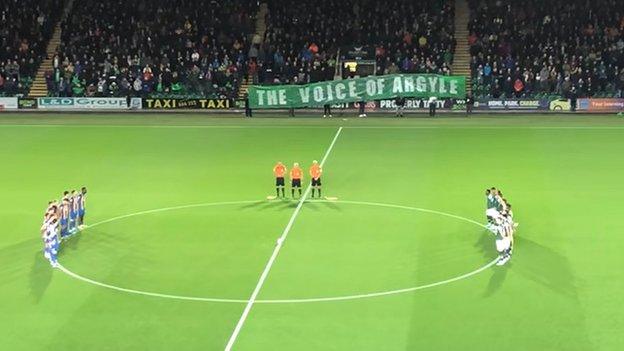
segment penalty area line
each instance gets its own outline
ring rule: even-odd
[[[225,351],[230,351],[232,348],[248,316],[271,269],[282,247],[284,242],[288,235],[305,201],[311,190],[311,184],[309,184],[299,202],[280,237],[278,238],[277,243],[253,291],[251,296],[248,301],[225,347]],[[326,161],[342,131],[343,127],[339,127],[332,140],[319,165],[322,167]]]

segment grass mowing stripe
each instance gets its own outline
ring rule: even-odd
[[[231,350],[246,319],[250,312],[252,307],[255,302],[273,264],[287,236],[311,189],[311,182],[307,187],[282,234],[279,238],[271,256],[265,267],[253,292],[246,305],[244,310],[231,335],[225,348],[225,351],[229,351]],[[343,128],[339,127],[321,161],[319,166],[323,166],[332,150]]]
[[[83,128],[88,127],[111,128],[171,129],[300,129],[304,128],[319,129],[333,129],[338,125],[168,125],[164,124],[160,125],[156,124],[151,125],[129,124],[59,124],[55,123],[43,124],[4,124],[0,123],[0,128],[4,127],[15,128],[37,128],[58,127]],[[459,124],[455,125],[451,124],[433,125],[398,125],[394,126],[372,125],[345,125],[339,128],[356,129],[415,129],[419,130],[448,129],[496,130],[514,129],[525,130],[624,130],[624,126],[548,126],[494,125],[480,125],[475,122],[475,125]]]
[[[74,128],[95,127],[118,128],[130,128],[155,129],[160,128],[177,129],[175,128],[184,129],[300,129],[304,128],[323,129],[334,129],[337,125],[329,125],[325,126],[321,125],[168,125],[164,124],[160,125],[156,124],[151,125],[129,124],[60,124],[56,123],[42,124],[4,124],[0,123],[0,127],[13,127],[17,128],[22,127],[33,127],[37,128],[50,127],[69,127]]]

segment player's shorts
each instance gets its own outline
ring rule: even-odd
[[[80,209],[78,212],[78,216],[80,217],[84,217],[86,210],[84,209]]]
[[[70,211],[70,219],[75,219],[77,217],[77,213],[76,211],[72,211],[71,213]]]
[[[496,241],[496,245],[497,251],[502,252],[510,248],[511,242],[509,238],[505,237],[505,238],[497,240]]]
[[[68,223],[68,219],[66,218],[61,218],[60,223],[62,227],[65,226],[67,226]]]
[[[294,187],[301,187],[301,179],[293,179],[292,182],[291,186]]]
[[[284,177],[276,177],[276,186],[285,186],[285,182]]]
[[[314,186],[321,186],[321,179],[320,177],[316,179],[312,178],[311,185]]]
[[[489,217],[494,218],[498,218],[500,215],[500,213],[494,208],[488,208],[486,211],[486,216]]]
[[[56,254],[59,246],[58,240],[54,237],[55,238],[47,239],[45,243],[45,248],[49,250],[51,252],[55,254]]]

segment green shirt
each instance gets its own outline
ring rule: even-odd
[[[500,212],[501,211],[503,211],[504,207],[502,202],[500,202],[495,198],[496,209]]]
[[[487,209],[494,208],[498,208],[496,199],[495,198],[493,195],[487,195],[486,200],[487,198]]]

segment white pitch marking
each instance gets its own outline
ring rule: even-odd
[[[297,299],[269,299],[265,300],[257,299],[254,303],[266,304],[289,303],[306,303],[340,301],[384,296],[405,293],[434,287],[465,279],[479,273],[492,266],[498,259],[498,257],[491,262],[471,272],[449,279],[424,285],[394,290],[385,291],[354,295]],[[218,298],[185,296],[159,293],[130,289],[116,286],[96,281],[73,272],[61,265],[58,266],[60,270],[71,277],[87,283],[106,288],[123,292],[155,297],[179,300],[207,302],[247,304],[249,300]],[[121,216],[98,222],[89,226],[90,228],[98,225],[116,220],[149,213],[153,213],[186,208],[214,206],[221,205],[255,203],[264,203],[264,201],[249,200],[247,201],[239,201],[212,203],[205,203],[171,207],[137,212]],[[332,202],[395,208],[419,211],[441,215],[462,220],[486,228],[483,224],[467,218],[439,211],[407,206],[372,202],[339,200]],[[306,200],[306,202],[330,202],[325,200]]]
[[[64,273],[72,277],[86,282],[95,285],[123,292],[136,294],[155,297],[173,299],[195,301],[211,302],[234,303],[247,303],[247,300],[241,299],[232,299],[210,298],[201,297],[183,296],[174,295],[158,293],[129,289],[100,282],[81,276],[67,269],[59,263],[58,268]]]
[[[337,201],[337,202],[363,205],[367,205],[385,207],[406,209],[410,210],[414,210],[436,214],[450,217],[463,220],[477,225],[487,229],[485,225],[476,221],[459,216],[439,211],[426,209],[422,208],[412,207],[400,205],[388,204],[374,202],[354,201],[342,200]]]
[[[90,228],[106,223],[122,219],[139,215],[168,211],[173,210],[190,208],[199,207],[214,206],[225,205],[246,204],[251,203],[264,203],[264,201],[256,200],[249,200],[245,201],[232,201],[226,202],[204,203],[178,206],[161,208],[157,209],[147,210],[129,214],[119,216],[108,219],[88,225],[89,229]]]
[[[307,197],[311,190],[311,183],[309,183],[282,234],[278,239],[277,243],[269,260],[266,265],[252,294],[226,345],[225,351],[230,351],[232,348],[245,322],[270,271],[274,262],[286,239],[293,225],[295,220],[301,209]],[[336,133],[320,163],[321,168],[322,167],[330,154],[343,128],[339,127]]]
[[[308,303],[327,302],[353,300],[393,295],[427,289],[465,279],[477,274],[487,269],[496,263],[499,259],[497,256],[494,260],[475,270],[458,276],[441,281],[407,288],[377,292],[363,294],[313,298],[289,299],[268,299],[264,300],[260,299],[255,300],[255,304],[281,304]],[[59,263],[58,268],[64,273],[76,279],[98,286],[127,293],[162,298],[178,300],[204,302],[227,303],[247,304],[249,300],[243,299],[234,299],[184,296],[159,293],[130,289],[116,286],[96,281],[79,275],[67,269]]]
[[[320,298],[287,299],[263,300],[257,300],[256,303],[263,303],[267,304],[272,303],[301,303],[324,302],[336,301],[351,300],[383,296],[392,295],[426,289],[446,284],[465,279],[473,275],[475,275],[487,269],[495,264],[499,259],[498,257],[485,265],[471,272],[452,278],[441,281],[419,286],[382,292],[369,293],[365,294],[343,296]]]

